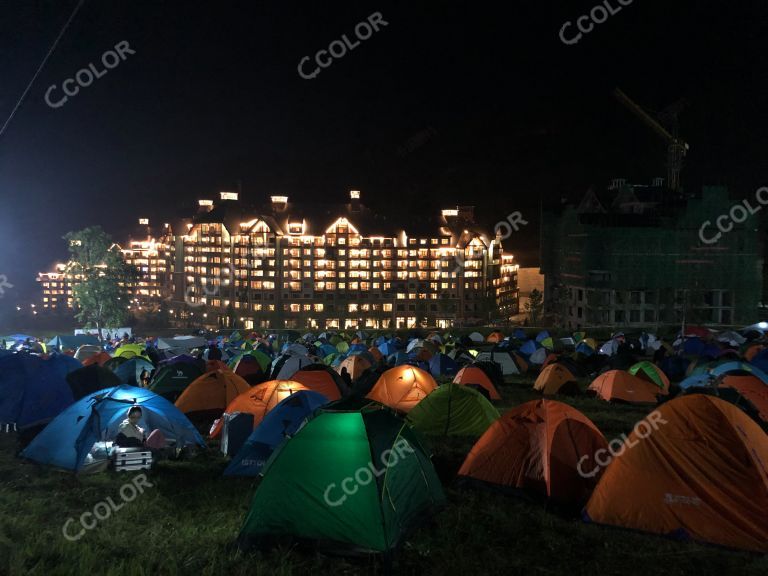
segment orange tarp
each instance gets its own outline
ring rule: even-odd
[[[501,400],[502,398],[497,389],[482,369],[475,366],[466,366],[460,370],[454,378],[453,383],[464,385],[474,384],[480,386],[488,391],[491,400]]]
[[[657,403],[657,397],[662,391],[656,384],[637,377],[621,370],[611,370],[597,377],[587,389],[593,391],[600,397],[608,401],[619,400],[631,403]]]
[[[554,363],[547,366],[541,371],[533,386],[534,390],[541,392],[545,395],[553,395],[558,393],[565,384],[570,383],[575,383],[576,379],[569,369],[561,364]]]
[[[585,509],[586,516],[594,522],[666,535],[687,536],[697,540],[730,547],[764,552],[768,550],[768,437],[759,426],[738,408],[716,397],[695,394],[675,399],[662,405],[645,420],[646,425],[641,431],[640,423],[627,439],[627,448],[611,462]]]
[[[365,398],[377,401],[399,411],[408,413],[417,403],[438,387],[435,381],[430,374],[416,367],[408,365],[401,365],[385,371]]]
[[[261,423],[265,415],[281,401],[292,394],[302,390],[309,390],[303,384],[290,380],[273,380],[256,385],[234,398],[226,407],[224,413],[231,414],[236,412],[254,414],[254,427]],[[211,431],[211,437],[218,436],[224,423],[222,418]]]
[[[216,370],[202,375],[191,383],[178,398],[175,403],[176,407],[184,413],[212,410],[224,410],[229,403],[239,395],[249,390],[250,386],[244,379],[230,370]]]
[[[543,399],[526,403],[507,412],[488,429],[472,448],[458,474],[484,483],[509,488],[527,490],[563,503],[583,504],[597,483],[599,476],[585,477],[579,471],[591,472],[595,466],[595,453],[608,447],[602,434],[588,418],[576,409],[556,401]]]

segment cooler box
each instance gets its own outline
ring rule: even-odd
[[[235,413],[231,414],[223,414],[223,422],[220,448],[223,453],[230,457],[234,456],[239,450],[253,431],[254,425],[253,415],[248,413]]]
[[[115,448],[113,454],[115,471],[130,471],[150,469],[153,461],[152,452],[143,448]]]

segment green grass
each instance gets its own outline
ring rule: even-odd
[[[187,461],[162,461],[148,476],[154,486],[73,543],[63,537],[62,526],[69,517],[77,518],[109,496],[119,503],[119,488],[135,474],[106,473],[81,477],[21,461],[15,457],[15,439],[0,433],[0,574],[86,574],[90,575],[219,574],[380,574],[384,572],[375,558],[349,559],[327,556],[286,543],[267,553],[240,553],[233,544],[246,513],[256,484],[252,479],[221,477],[226,460],[213,450]],[[597,574],[601,575],[696,574],[768,574],[767,557],[699,545],[681,543],[630,531],[585,524],[576,519],[547,512],[542,506],[500,494],[454,489],[454,475],[473,443],[469,439],[432,439],[435,463],[447,492],[448,504],[441,513],[420,527],[408,540],[397,563],[398,574]],[[609,439],[628,432],[648,411],[625,406],[613,406],[592,398],[557,398],[575,406],[591,418]],[[531,378],[520,378],[502,388],[501,411],[538,397],[531,389]]]

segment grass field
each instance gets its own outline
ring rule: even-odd
[[[21,461],[15,457],[15,437],[0,432],[0,573],[17,575],[79,574],[83,575],[228,574],[383,574],[383,569],[375,558],[343,559],[286,544],[267,553],[242,553],[233,545],[257,483],[251,479],[223,478],[226,460],[213,450],[187,461],[163,461],[147,476],[153,485],[74,542],[66,539],[61,531],[68,518],[75,518],[71,533],[78,533],[78,517],[108,497],[119,503],[119,489],[135,475],[111,473],[80,477]],[[435,463],[447,492],[448,506],[436,517],[419,528],[407,542],[395,566],[398,574],[584,574],[614,575],[655,574],[768,574],[768,557],[673,541],[619,529],[591,525],[544,510],[543,506],[496,493],[456,490],[453,477],[473,442],[464,439],[434,440]],[[647,412],[626,406],[613,406],[590,398],[557,398],[575,406],[593,420],[609,439],[629,431]],[[502,388],[502,411],[538,396],[531,390],[531,378],[522,378]]]

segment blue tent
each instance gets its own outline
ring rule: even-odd
[[[53,418],[68,406],[74,402],[72,391],[66,379],[67,374],[82,366],[76,359],[56,354],[45,360],[38,356],[20,353],[0,356],[0,422],[14,423],[21,428],[44,423]]]
[[[387,364],[396,366],[398,365],[407,364],[409,361],[409,356],[405,351],[400,351],[395,353],[388,356],[387,359]]]
[[[318,350],[320,357],[324,358],[332,354],[339,353],[335,346],[325,343],[318,347]]]
[[[713,366],[703,366],[695,369],[693,374],[710,374],[715,377],[736,372],[745,372],[755,376],[768,385],[768,375],[757,367],[746,362],[738,361],[729,361]]]
[[[550,337],[550,333],[546,330],[542,330],[544,331],[539,332],[536,337],[536,342],[541,342],[545,339]]]
[[[527,340],[527,341],[523,343],[519,350],[521,354],[529,356],[535,352],[540,346],[538,343],[531,340]]]
[[[359,354],[364,352],[368,352],[368,348],[365,345],[358,343],[351,345],[348,351],[348,355]]]
[[[80,471],[97,442],[114,440],[120,423],[126,418],[128,409],[133,405],[140,405],[143,413],[139,424],[147,434],[156,429],[160,430],[167,439],[176,441],[177,448],[192,444],[205,445],[204,440],[182,412],[167,400],[148,390],[122,385],[85,396],[59,414],[22,452],[22,456],[37,462],[76,471]]]
[[[402,347],[397,341],[390,340],[378,346],[380,352],[385,356],[389,356],[397,353]]]
[[[308,417],[318,408],[328,403],[328,399],[321,394],[313,391],[302,390],[291,395],[283,400],[267,413],[263,420],[254,430],[224,471],[224,475],[237,476],[257,476],[275,449],[286,437],[294,434],[304,421]]]
[[[520,328],[516,328],[513,333],[512,337],[519,340],[527,340],[527,338],[526,334],[524,330]]]
[[[594,354],[596,352],[589,345],[584,342],[580,342],[575,348],[575,352],[582,354],[584,356],[588,357]]]
[[[459,367],[455,360],[443,353],[438,353],[433,355],[429,362],[429,371],[434,377],[445,376],[454,376],[458,373]]]
[[[119,378],[121,383],[130,386],[141,386],[141,382],[140,378],[142,371],[146,370],[149,375],[155,369],[152,363],[140,357],[134,357],[119,365],[114,371],[115,375]]]

